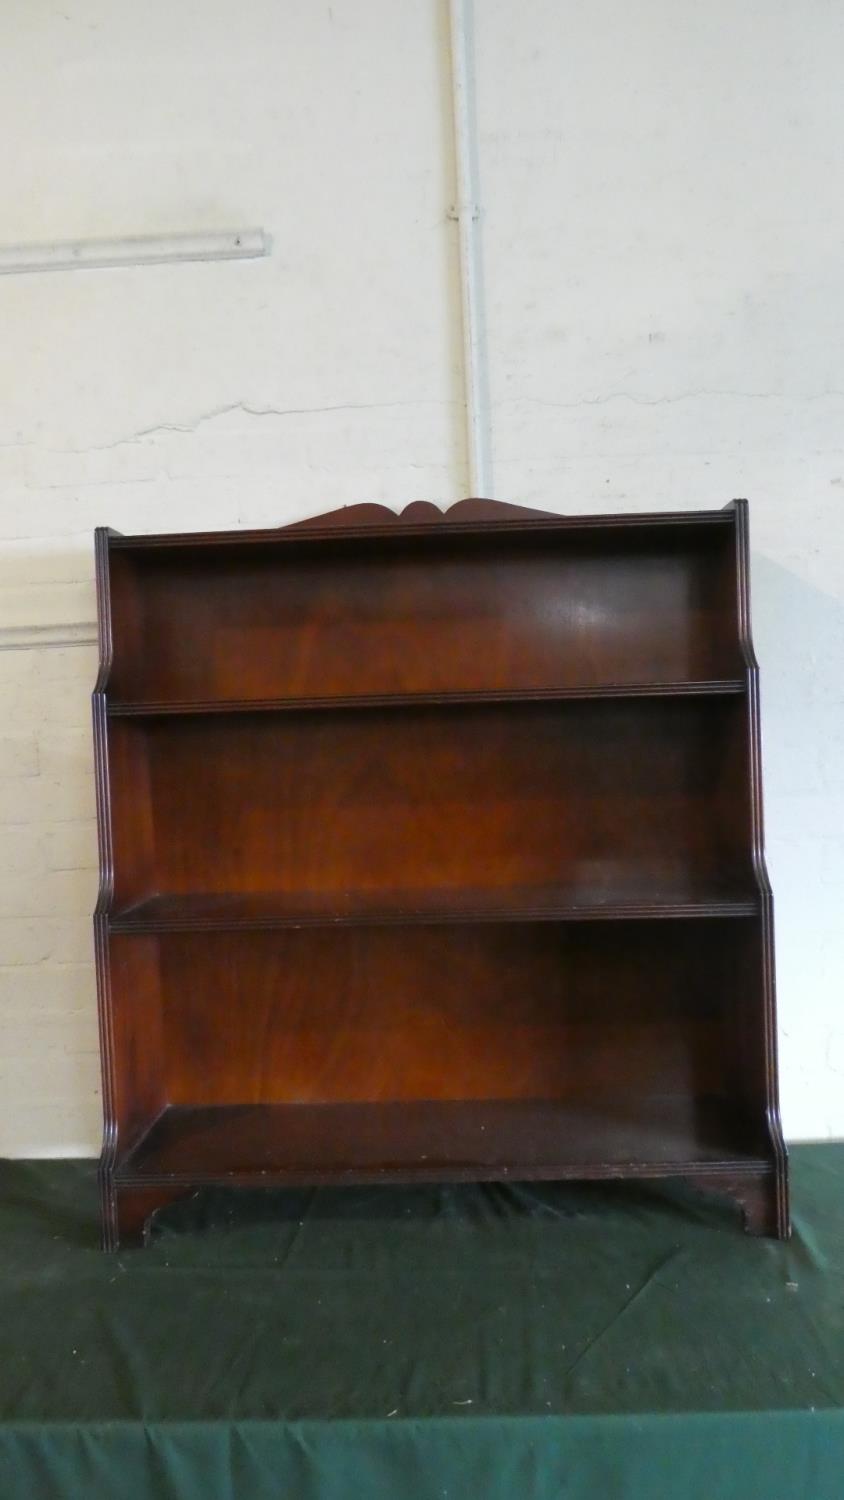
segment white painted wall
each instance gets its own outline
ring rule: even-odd
[[[267,261],[0,277],[0,670],[4,710],[0,733],[0,1152],[95,1152],[101,1131],[90,915],[96,884],[88,697],[94,676],[91,528],[99,522],[130,530],[274,524],[357,500],[454,499],[465,490],[459,302],[445,6],[438,0],[203,0],[155,0],[140,9],[117,0],[18,0],[4,10],[4,83],[0,93],[2,243],[264,225],[275,248]],[[737,493],[751,497],[755,637],[762,668],[769,859],[776,897],[784,1118],[791,1138],[844,1133],[841,900],[844,895],[844,524],[844,216],[840,72],[844,9],[818,0],[693,4],[691,0],[482,0],[476,7],[478,143],[495,495],[560,511],[719,506]]]
[[[518,6],[499,0],[481,6],[477,68],[495,489],[499,496],[567,510],[718,506],[736,494],[750,498],[754,637],[761,669],[768,858],[775,898],[784,1126],[791,1138],[844,1134],[844,328],[844,6],[818,0],[710,1],[676,0],[523,0]]]

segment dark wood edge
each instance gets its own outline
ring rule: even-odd
[[[135,702],[108,702],[109,717],[181,716],[211,714],[232,714],[391,707],[436,706],[594,700],[625,698],[660,698],[737,695],[747,691],[744,677],[682,682],[613,684],[592,687],[486,690],[408,693],[364,694],[328,697],[186,700]]]
[[[107,686],[112,665],[113,653],[109,561],[110,539],[117,535],[108,528],[98,526],[94,533],[98,644],[99,657],[98,672],[94,687],[94,693],[104,692]]]
[[[161,1173],[133,1171],[127,1155],[113,1174],[114,1187],[195,1190],[204,1187],[286,1187],[316,1185],[366,1185],[388,1181],[391,1186],[417,1183],[523,1181],[663,1181],[675,1179],[716,1184],[724,1179],[773,1180],[776,1167],[764,1159],[751,1160],[726,1158],[722,1161],[593,1165],[547,1162],[513,1168],[469,1163],[458,1165],[418,1165],[391,1164],[382,1168],[301,1168],[256,1170],[221,1173]]]
[[[109,1180],[103,1182],[103,1201],[101,1227],[101,1241],[103,1250],[110,1252],[130,1246],[144,1247],[149,1244],[151,1236],[151,1220],[154,1214],[176,1200],[189,1196],[191,1190],[178,1185],[164,1186],[160,1184],[127,1184]]]
[[[774,1176],[767,1164],[730,1163],[712,1170],[691,1164],[679,1171],[619,1171],[571,1175],[548,1167],[537,1172],[492,1173],[488,1170],[419,1170],[411,1177],[391,1178],[391,1185],[399,1179],[407,1185],[421,1185],[427,1182],[532,1181],[566,1180],[572,1182],[620,1180],[642,1185],[683,1182],[705,1196],[729,1200],[741,1213],[746,1233],[783,1237],[777,1218]],[[382,1183],[382,1174],[375,1172],[321,1174],[309,1172],[301,1176],[288,1174],[280,1181],[278,1174],[244,1178],[233,1175],[217,1178],[147,1178],[122,1176],[109,1184],[104,1200],[102,1243],[106,1251],[147,1246],[151,1241],[153,1216],[177,1201],[194,1197],[204,1189],[217,1187],[263,1189]]]
[[[116,1086],[114,1049],[107,919],[99,912],[94,919],[95,962],[98,1010],[103,1122],[103,1133],[98,1172],[103,1224],[107,1222],[109,1186],[117,1156],[118,1140],[116,1109]]]
[[[113,659],[109,559],[110,541],[115,534],[109,528],[101,527],[95,530],[95,560],[99,656],[97,676],[92,696],[96,813],[98,834],[99,882],[93,922],[102,1092],[103,1133],[98,1172],[104,1245],[117,1234],[112,1177],[118,1147],[116,1100],[116,1072],[113,1031],[113,1015],[109,953],[109,913],[112,907],[114,887],[114,868],[109,777],[106,691]]]
[[[119,1245],[119,1231],[117,1211],[116,1191],[114,1183],[113,1171],[105,1161],[105,1145],[98,1169],[98,1183],[100,1198],[100,1219],[101,1243],[103,1251],[115,1251]]]
[[[685,526],[723,526],[731,524],[731,516],[723,510],[640,512],[567,516],[526,510],[499,502],[462,500],[443,512],[429,502],[414,502],[400,514],[384,506],[362,504],[283,527],[222,532],[163,533],[111,536],[114,550],[133,550],[186,547],[213,547],[275,543],[297,543],[311,539],[341,540],[355,538],[471,534],[560,531],[576,529],[632,529]]]
[[[390,1173],[390,1185],[453,1182],[552,1181],[587,1182],[626,1181],[637,1184],[683,1182],[705,1195],[730,1200],[742,1213],[746,1232],[783,1237],[777,1220],[773,1170],[768,1163],[744,1161],[705,1165],[692,1163],[668,1168],[572,1170],[549,1166],[529,1171],[520,1169],[512,1173],[478,1168],[419,1168],[410,1173]],[[208,1188],[261,1189],[382,1184],[385,1174],[378,1171],[341,1171],[329,1172],[226,1174],[222,1176],[143,1176],[123,1171],[105,1185],[102,1238],[105,1251],[150,1244],[153,1215],[179,1200],[184,1200]]]
[[[747,673],[747,712],[751,805],[752,867],[759,892],[762,936],[763,973],[762,977],[765,1056],[766,1124],[774,1156],[777,1187],[777,1231],[781,1238],[790,1234],[790,1219],[787,1154],[782,1128],[778,1092],[777,1031],[773,926],[773,897],[765,860],[759,684],[759,669],[752,638],[750,600],[749,509],[747,499],[735,499],[731,508],[735,518],[738,598],[737,611],[740,647]]]
[[[95,786],[99,864],[99,883],[94,916],[107,913],[112,909],[114,886],[114,866],[111,815],[109,762],[108,755],[107,705],[104,691],[95,691],[92,698]]]
[[[544,922],[563,923],[614,921],[669,921],[718,919],[731,920],[759,916],[759,902],[754,900],[730,900],[695,903],[676,903],[618,902],[601,906],[518,906],[492,911],[487,907],[445,908],[427,911],[381,909],[361,914],[294,912],[276,915],[240,916],[212,915],[156,916],[155,912],[142,910],[144,903],[112,914],[108,920],[108,931],[120,935],[177,932],[277,930],[311,928],[337,929],[350,927],[496,925]]]
[[[728,1170],[707,1176],[685,1178],[686,1182],[698,1191],[709,1196],[728,1200],[741,1212],[745,1233],[782,1239],[788,1237],[790,1226],[781,1220],[779,1208],[779,1191],[776,1171],[772,1169],[764,1175],[755,1175]]]
[[[552,517],[555,513],[497,500],[477,497],[466,497],[444,507],[429,500],[417,500],[404,505],[398,512],[383,503],[367,502],[341,507],[320,515],[310,517],[285,525],[284,531],[300,531],[310,529],[317,525],[322,530],[333,528],[345,530],[350,520],[350,513],[354,514],[353,525],[389,525],[400,519],[405,524],[450,521],[481,522],[511,519],[517,521],[534,518],[541,519]]]

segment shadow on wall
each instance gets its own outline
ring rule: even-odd
[[[0,563],[0,696],[4,716],[0,735],[0,925],[3,952],[0,979],[0,1154],[76,1154],[98,1148],[100,1135],[99,1068],[91,919],[98,884],[90,698],[96,675],[97,651],[89,633],[93,617],[93,558],[76,551],[5,555]],[[82,627],[87,643],[78,643]]]
[[[751,556],[752,609],[755,646],[760,663],[767,859],[774,893],[783,1111],[786,1134],[792,1139],[844,1135],[844,1020],[840,1013],[840,977],[844,969],[844,930],[840,917],[844,888],[844,694],[841,687],[841,664],[844,659],[844,601],[820,590],[762,554]]]

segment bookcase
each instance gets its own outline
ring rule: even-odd
[[[365,504],[276,530],[125,536],[104,528],[96,534],[100,669],[93,699],[101,880],[95,920],[105,1124],[100,1170],[104,1246],[141,1240],[153,1209],[210,1183],[236,1186],[436,1180],[680,1178],[736,1201],[751,1232],[788,1234],[787,1166],[778,1113],[771,893],[764,868],[757,671],[749,628],[747,503],[717,511],[564,517],[471,499],[445,512],[419,501],[400,514]]]

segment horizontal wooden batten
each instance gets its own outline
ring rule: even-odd
[[[731,510],[634,513],[570,516],[550,516],[494,520],[463,520],[440,513],[437,519],[409,519],[380,507],[386,519],[357,524],[333,520],[330,524],[300,523],[286,527],[231,531],[133,535],[110,532],[109,550],[132,551],[266,545],[295,546],[311,540],[328,539],[342,542],[359,540],[397,540],[403,537],[432,539],[444,535],[448,537],[478,535],[612,530],[636,530],[669,527],[732,528],[734,521]]]
[[[611,684],[595,687],[524,690],[370,694],[329,697],[282,697],[278,698],[159,702],[108,702],[108,715],[114,718],[258,712],[283,712],[337,709],[407,707],[431,705],[568,701],[620,698],[648,698],[718,696],[741,694],[747,689],[743,677],[695,682]]]
[[[400,892],[328,896],[323,893],[309,901],[298,894],[156,895],[111,913],[108,924],[114,933],[150,933],[170,931],[276,929],[308,927],[434,925],[496,923],[728,918],[750,917],[759,913],[759,895],[748,889],[728,893],[702,890],[696,895],[663,889],[649,893],[644,885],[639,896],[569,887],[528,891]]]

